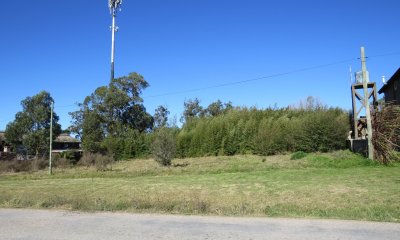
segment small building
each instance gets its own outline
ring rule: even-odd
[[[81,141],[72,137],[67,133],[62,133],[64,134],[60,134],[53,142],[53,146],[52,147],[53,151],[51,152],[56,152],[60,153],[68,151],[81,151]]]
[[[400,105],[400,67],[395,73],[379,91],[378,90],[379,94],[385,93],[384,94],[384,98],[386,103],[391,103],[393,104]]]

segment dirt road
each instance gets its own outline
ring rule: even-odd
[[[202,217],[194,216],[181,216],[115,213],[84,213],[60,211],[0,209],[0,239],[37,239],[43,240],[66,239],[71,240],[75,239],[82,240],[91,239],[95,240],[128,239],[284,239],[288,240],[301,239],[326,240],[335,239],[358,240],[375,239],[379,240],[394,239],[400,239],[400,224],[351,221],[325,220],[283,219],[259,218]]]

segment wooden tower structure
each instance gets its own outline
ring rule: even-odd
[[[361,47],[361,55],[362,71],[357,73],[356,74],[356,79],[355,83],[351,87],[352,94],[353,128],[352,135],[350,139],[351,145],[351,149],[354,151],[361,152],[358,150],[356,150],[355,143],[361,144],[360,150],[363,152],[365,148],[369,159],[374,160],[374,147],[372,141],[373,136],[371,110],[373,111],[376,105],[377,101],[377,97],[376,84],[373,82],[369,82],[369,74],[366,67],[366,62],[365,51],[364,47]],[[363,143],[364,144],[366,139],[366,148],[362,147]],[[360,116],[361,112],[365,112],[365,116]],[[370,103],[372,97],[372,109]],[[360,107],[358,107],[357,103],[360,103]],[[357,90],[362,90],[361,93]]]
[[[352,139],[365,139],[367,132],[367,125],[366,116],[361,116],[361,112],[365,111],[366,109],[364,95],[363,93],[364,89],[363,83],[359,83],[355,82],[357,83],[352,84],[351,88],[352,102],[352,113],[353,119]],[[377,101],[377,97],[376,82],[368,82],[367,85],[368,93],[368,97],[367,102],[372,100],[373,106],[376,106]]]

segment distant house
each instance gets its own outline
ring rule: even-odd
[[[60,134],[53,142],[53,148],[52,152],[55,153],[62,153],[70,151],[77,152],[81,152],[81,142],[78,140],[72,137],[68,134]],[[11,150],[10,145],[8,145],[5,141],[5,133],[1,131],[0,132],[0,158],[2,155],[7,156],[5,153],[11,154]],[[18,160],[22,160],[31,159],[31,156],[29,156],[28,157],[26,148],[21,144],[17,145],[15,151],[17,155],[16,155]],[[1,157],[0,160],[2,159]]]
[[[53,142],[53,151],[51,151],[56,153],[56,152],[60,153],[68,151],[81,151],[81,143],[79,140],[72,137],[67,133],[62,133],[64,134],[60,134]]]
[[[386,103],[392,103],[398,105],[400,105],[400,67],[395,73],[387,82],[378,92],[380,94],[384,93],[384,98]]]

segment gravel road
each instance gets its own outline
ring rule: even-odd
[[[61,211],[14,209],[0,209],[0,239],[29,239],[52,240],[56,239],[81,240],[91,239],[95,240],[128,239],[237,239],[267,239],[304,240],[308,239],[317,240],[337,240],[341,239],[352,240],[359,240],[375,239],[379,240],[394,239],[400,240],[400,224],[392,223],[363,222],[357,221],[325,220],[258,218],[246,218],[186,216],[115,213],[85,213]]]

